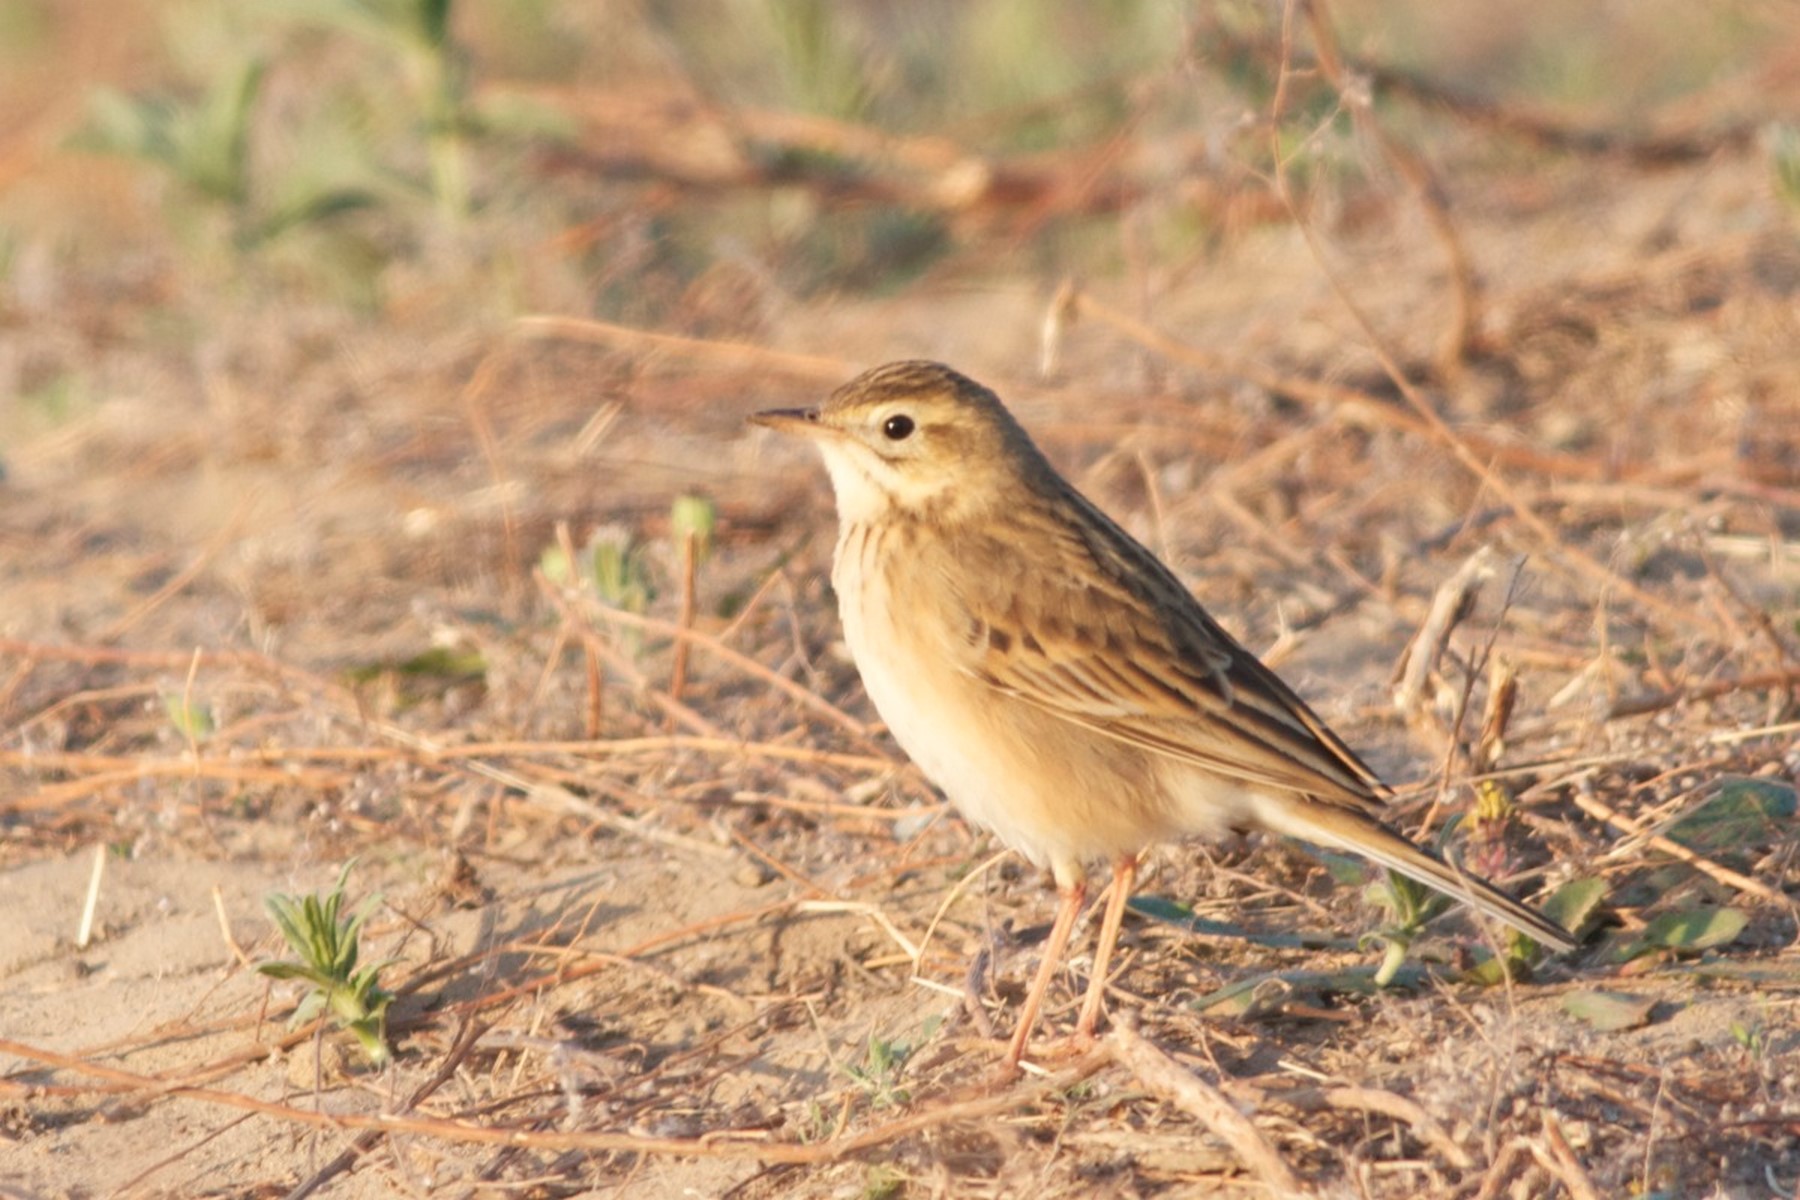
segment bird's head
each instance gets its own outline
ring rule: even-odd
[[[953,521],[1002,503],[1047,466],[1029,438],[992,392],[940,363],[905,360],[872,369],[836,390],[817,408],[761,411],[750,418],[754,423],[811,439],[819,447],[832,480],[841,520],[848,524],[874,518],[891,509]]]

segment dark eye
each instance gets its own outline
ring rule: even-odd
[[[884,422],[882,428],[883,433],[890,440],[897,441],[904,440],[915,430],[915,424],[912,418],[903,414],[898,414],[888,417]]]

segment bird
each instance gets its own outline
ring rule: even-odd
[[[816,407],[758,411],[751,422],[813,443],[821,454],[834,491],[838,525],[831,577],[846,641],[869,698],[899,745],[964,816],[1052,876],[1059,894],[1057,913],[1006,1051],[1004,1069],[1017,1070],[1087,894],[1089,866],[1110,861],[1113,877],[1074,1041],[1091,1045],[1102,1011],[1108,966],[1142,854],[1155,843],[1256,829],[1359,855],[1449,895],[1561,952],[1577,947],[1568,930],[1404,836],[1382,820],[1391,790],[1292,688],[1220,626],[1168,567],[1061,476],[993,391],[940,363],[918,360],[879,365],[838,388]]]

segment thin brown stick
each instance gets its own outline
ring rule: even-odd
[[[1473,1169],[1474,1163],[1470,1155],[1446,1133],[1441,1125],[1416,1101],[1385,1089],[1363,1086],[1339,1086],[1335,1087],[1299,1090],[1274,1097],[1307,1112],[1327,1108],[1377,1113],[1403,1123],[1454,1167],[1464,1170]]]
[[[1249,360],[1193,346],[1119,311],[1085,291],[1073,290],[1066,303],[1074,314],[1095,319],[1131,341],[1196,370],[1247,380],[1273,395],[1303,403],[1329,415],[1334,420],[1364,428],[1390,429],[1421,436],[1430,436],[1430,428],[1410,412],[1361,389],[1283,372]],[[1560,454],[1483,436],[1472,430],[1461,430],[1458,435],[1487,461],[1548,474],[1584,479],[1595,475],[1595,463],[1576,455]]]
[[[1138,1082],[1151,1093],[1183,1109],[1225,1142],[1258,1180],[1279,1196],[1300,1196],[1316,1194],[1306,1186],[1251,1122],[1224,1094],[1180,1066],[1136,1032],[1126,1014],[1119,1014],[1116,1025],[1103,1042],[1112,1059],[1131,1072]]]
[[[696,629],[684,629],[676,623],[598,605],[592,612],[603,621],[658,633],[680,640],[689,641],[734,666],[782,691],[810,710],[818,713],[865,742],[873,737],[869,727],[817,694],[776,672],[755,659],[721,643],[717,638]]]
[[[1702,684],[1686,685],[1665,691],[1652,692],[1641,696],[1619,698],[1610,705],[1602,719],[1611,720],[1658,711],[1686,701],[1712,699],[1744,691],[1800,687],[1800,667],[1764,672]]]
[[[321,1112],[213,1088],[178,1085],[0,1037],[0,1052],[104,1082],[97,1092],[147,1091],[255,1113],[291,1123],[325,1129],[359,1130],[437,1138],[452,1143],[498,1145],[548,1151],[608,1152],[801,1164],[831,1163],[949,1123],[976,1121],[1030,1106],[1064,1091],[1100,1070],[1112,1057],[1106,1050],[1091,1053],[1061,1072],[1033,1084],[927,1108],[852,1136],[809,1145],[768,1141],[766,1131],[721,1131],[696,1138],[645,1137],[622,1133],[578,1131],[538,1131],[428,1117]]]
[[[648,331],[602,321],[545,315],[517,317],[513,327],[525,336],[563,339],[639,351],[660,351],[691,360],[742,370],[772,371],[805,379],[839,382],[856,373],[857,365],[849,361],[780,351],[748,343],[701,339]]]
[[[1320,72],[1338,94],[1340,102],[1360,129],[1377,145],[1412,192],[1442,248],[1451,284],[1446,316],[1434,358],[1440,375],[1448,377],[1458,369],[1474,342],[1479,310],[1479,291],[1469,253],[1450,212],[1443,189],[1423,154],[1392,136],[1375,116],[1365,89],[1350,82],[1336,33],[1328,12],[1328,0],[1307,0],[1306,8]]]
[[[1437,109],[1462,122],[1513,137],[1543,150],[1619,160],[1643,167],[1662,167],[1710,160],[1755,142],[1760,126],[1754,120],[1711,125],[1700,135],[1645,133],[1572,125],[1566,119],[1516,103],[1480,96],[1399,66],[1347,54],[1343,60],[1353,74],[1366,78],[1372,91],[1403,98],[1422,108]],[[1239,56],[1263,62],[1277,50],[1268,40],[1236,36],[1225,24],[1214,22],[1206,30],[1219,56]],[[1294,55],[1295,70],[1310,73],[1315,64],[1304,54]],[[1645,124],[1654,124],[1654,114],[1637,114]]]
[[[24,813],[56,807],[111,785],[132,783],[154,777],[177,776],[227,782],[298,786],[321,790],[341,785],[342,781],[338,775],[321,771],[292,771],[280,768],[234,765],[211,760],[199,766],[187,758],[162,760],[146,759],[117,770],[98,772],[70,782],[45,787],[34,793],[0,802],[0,812]]]
[[[1543,1137],[1546,1149],[1533,1143],[1532,1154],[1544,1168],[1552,1173],[1568,1188],[1573,1200],[1602,1200],[1600,1193],[1576,1157],[1561,1130],[1560,1124],[1549,1108],[1543,1111]]]
[[[400,1111],[407,1114],[413,1110],[454,1076],[490,1026],[466,1018],[456,1039],[435,1072],[411,1093]],[[348,1147],[328,1164],[286,1194],[285,1200],[302,1200],[354,1165],[357,1159],[368,1153],[384,1134],[382,1130],[366,1130]]]
[[[1473,1200],[1497,1200],[1521,1161],[1532,1157],[1531,1145],[1524,1138],[1515,1138],[1506,1143],[1490,1165]]]
[[[541,591],[573,626],[583,641],[624,676],[645,692],[650,701],[662,709],[678,723],[700,734],[715,737],[723,736],[722,731],[710,721],[679,701],[661,692],[650,690],[642,673],[631,660],[595,632],[581,616],[562,588],[551,582],[541,569],[534,569],[533,576]],[[614,610],[601,608],[597,612],[610,613]]]
[[[1338,271],[1332,268],[1318,232],[1303,214],[1290,182],[1280,136],[1293,50],[1292,22],[1297,0],[1289,0],[1284,7],[1281,66],[1271,110],[1270,137],[1274,188],[1312,253],[1329,287],[1361,332],[1372,355],[1433,439],[1448,449],[1457,462],[1498,497],[1550,552],[1551,559],[1573,575],[1583,575],[1606,591],[1615,590],[1629,597],[1647,614],[1654,614],[1676,629],[1688,629],[1702,623],[1696,615],[1630,582],[1566,543],[1556,531],[1485,458],[1473,451],[1468,439],[1454,432],[1408,377],[1371,318]]]
[[[1786,907],[1792,902],[1782,893],[1713,861],[1668,838],[1647,830],[1636,821],[1612,808],[1582,788],[1577,786],[1571,793],[1575,804],[1585,812],[1629,836],[1642,839],[1647,846],[1672,857],[1722,883],[1770,903]]]
[[[460,400],[466,418],[473,433],[494,488],[494,494],[499,498],[504,550],[503,568],[509,593],[516,597],[524,590],[521,572],[523,558],[519,547],[517,518],[492,421],[483,401],[500,368],[512,351],[510,344],[501,343],[485,353],[462,390]]]
[[[582,643],[585,671],[585,680],[587,701],[584,712],[584,731],[590,739],[597,740],[601,737],[604,727],[605,706],[604,699],[604,668],[595,646],[584,639]]]
[[[682,584],[677,626],[683,633],[675,639],[671,673],[670,696],[679,702],[686,684],[689,657],[692,641],[688,635],[692,633],[695,614],[697,580],[698,538],[691,530],[682,538]]]
[[[851,754],[719,736],[674,734],[586,741],[517,741],[471,742],[441,745],[414,736],[402,745],[246,747],[232,751],[233,758],[264,765],[304,761],[358,763],[411,759],[426,762],[452,762],[469,758],[566,756],[577,758],[605,758],[628,755],[688,751],[839,767],[853,770],[882,771],[896,768],[892,758]],[[169,763],[171,771],[188,769],[187,761],[60,751],[0,750],[0,765],[40,771],[73,772],[133,772],[150,763]],[[328,775],[321,782],[334,783],[338,777]]]
[[[246,970],[252,970],[254,965],[234,937],[229,918],[226,912],[220,885],[214,884],[210,890],[223,941],[235,960]]]
[[[194,559],[149,596],[100,631],[95,637],[99,643],[108,643],[115,641],[168,601],[186,589],[238,535],[248,519],[250,505],[241,504],[230,520],[213,537]]]

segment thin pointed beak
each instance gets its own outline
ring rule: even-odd
[[[820,411],[816,408],[799,409],[778,409],[761,411],[753,414],[748,418],[751,423],[767,427],[784,433],[810,437],[820,436],[828,428],[820,423]]]

